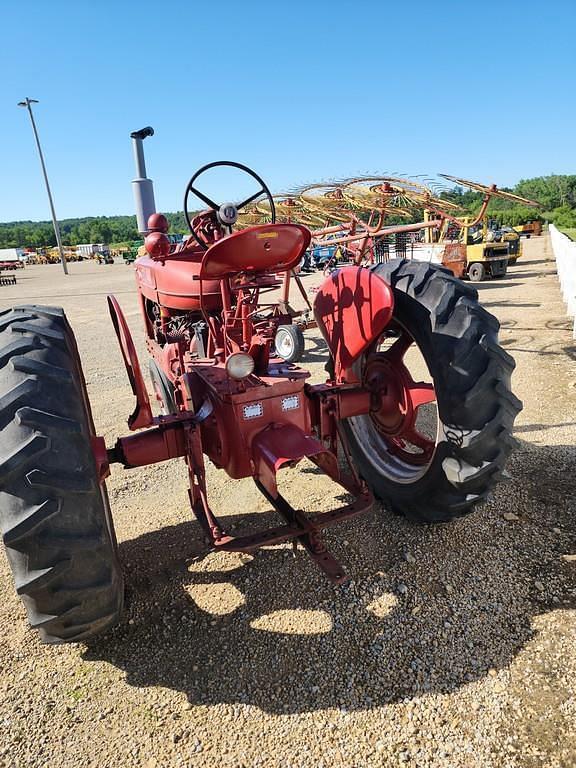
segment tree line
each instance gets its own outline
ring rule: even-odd
[[[111,217],[91,217],[60,220],[59,225],[64,246],[73,246],[83,243],[102,243],[106,244],[127,243],[140,239],[135,216],[113,216]],[[0,248],[24,247],[35,248],[54,247],[56,243],[52,222],[43,222],[21,221],[22,222],[0,223]],[[170,232],[183,235],[188,229],[183,212],[167,214],[170,225]]]
[[[504,225],[516,226],[535,219],[551,222],[560,227],[576,227],[576,175],[551,175],[522,180],[513,188],[501,188],[507,191],[539,203],[541,207],[537,209],[499,198],[492,198],[488,210],[489,217],[495,219]],[[442,197],[456,203],[471,214],[478,210],[482,199],[481,193],[457,187],[452,190],[442,193]]]
[[[497,198],[493,199],[488,210],[490,217],[496,219],[502,224],[514,226],[536,219],[552,222],[560,227],[576,227],[576,175],[554,175],[521,180],[514,188],[504,190],[537,201],[542,208],[535,209]],[[114,216],[67,219],[60,222],[63,245],[74,246],[80,243],[102,243],[106,244],[127,243],[140,238],[135,216]],[[0,223],[0,248],[23,247],[38,248],[56,246],[56,241],[51,222],[23,222]],[[443,192],[441,196],[460,205],[463,209],[471,214],[478,210],[482,197],[481,193],[456,187],[451,190]],[[183,212],[167,213],[171,233],[186,234],[188,229]]]

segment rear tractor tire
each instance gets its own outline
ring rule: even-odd
[[[301,329],[298,325],[282,325],[278,326],[275,337],[274,343],[276,354],[286,362],[291,363],[296,363],[300,361],[304,355],[305,341],[303,333]]]
[[[31,626],[39,631],[42,641],[52,643],[82,641],[106,630],[117,622],[123,606],[123,581],[105,485],[100,482],[92,447],[94,428],[74,335],[61,308],[20,306],[0,313],[0,528],[17,590],[25,605]]]
[[[415,261],[395,260],[373,268],[392,288],[395,304],[391,326],[358,362],[358,372],[367,387],[379,392],[372,412],[342,422],[358,470],[375,495],[407,518],[426,523],[449,521],[465,514],[486,497],[502,475],[506,460],[515,444],[511,434],[514,420],[523,405],[510,391],[510,380],[515,361],[498,345],[499,322],[479,305],[476,290],[457,279],[444,267]],[[432,382],[415,381],[408,368],[415,363],[416,351],[419,355],[417,378],[430,376]]]

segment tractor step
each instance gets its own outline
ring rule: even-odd
[[[355,501],[338,509],[309,518],[301,511],[294,509],[282,495],[272,496],[262,484],[256,481],[256,485],[260,491],[276,510],[298,533],[292,537],[295,542],[299,542],[329,579],[336,583],[343,583],[349,578],[336,558],[327,550],[321,535],[322,529],[329,526],[362,513],[371,507],[373,499],[369,492],[362,493]]]
[[[267,546],[282,543],[293,539],[301,535],[302,530],[298,528],[289,526],[278,526],[280,527],[270,529],[258,533],[236,537],[224,536],[215,543],[216,549],[232,552],[246,552],[254,550],[263,546]]]
[[[215,550],[223,550],[229,552],[249,552],[264,546],[268,546],[285,542],[291,540],[296,543],[300,543],[329,579],[336,583],[343,583],[349,579],[338,560],[327,550],[317,529],[310,531],[308,526],[299,526],[283,526],[267,530],[256,534],[238,537],[224,536],[215,543]]]

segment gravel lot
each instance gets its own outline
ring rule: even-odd
[[[502,280],[480,284],[481,302],[502,320],[501,343],[517,360],[513,391],[525,402],[515,433],[521,444],[509,464],[509,477],[488,503],[464,520],[435,528],[410,525],[378,505],[371,514],[331,530],[327,540],[353,580],[339,588],[326,582],[309,558],[282,545],[249,555],[207,554],[188,511],[185,470],[180,461],[134,471],[115,470],[108,484],[127,581],[127,607],[123,624],[91,645],[42,647],[27,626],[3,552],[0,556],[0,766],[109,767],[195,766],[305,768],[405,766],[527,767],[576,766],[576,580],[575,576],[576,350],[560,296],[548,240],[544,237],[525,241],[525,256]],[[131,267],[81,263],[64,279],[58,266],[32,267],[18,274],[18,286],[0,288],[0,309],[20,302],[64,305],[77,335],[97,427],[110,444],[125,428],[133,402],[104,302],[108,290],[118,295],[139,343],[141,335]],[[250,481],[233,482],[212,468],[208,475],[213,506],[236,531],[275,520]],[[296,506],[319,510],[333,507],[339,491],[304,465],[284,475],[283,487]],[[307,332],[308,360],[316,378],[321,379],[325,354],[316,332]],[[305,277],[310,288],[318,278]]]

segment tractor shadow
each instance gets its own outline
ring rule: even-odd
[[[447,525],[416,527],[377,505],[370,514],[336,527],[326,537],[330,550],[340,559],[353,581],[339,588],[326,581],[311,560],[300,551],[295,559],[287,546],[258,551],[254,557],[203,552],[196,522],[169,527],[119,544],[127,582],[127,608],[120,626],[87,647],[82,655],[85,660],[105,660],[125,672],[128,686],[161,686],[185,693],[192,705],[245,702],[271,713],[298,713],[330,708],[359,710],[429,694],[445,694],[487,676],[489,668],[507,668],[534,634],[533,618],[548,611],[576,607],[575,564],[563,561],[562,554],[576,551],[576,521],[570,509],[576,492],[575,446],[540,447],[523,442],[509,463],[510,481],[499,486],[493,499],[468,517]],[[271,512],[226,517],[227,526],[275,525]],[[514,512],[520,518],[511,522],[503,518],[505,512]],[[406,550],[414,555],[415,562],[405,561]]]

